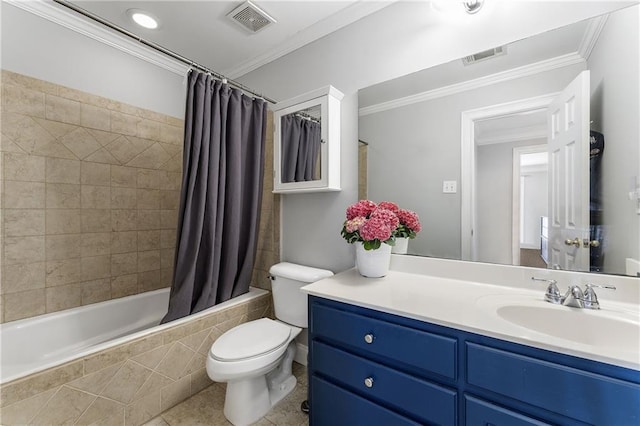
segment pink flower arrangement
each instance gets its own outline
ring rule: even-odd
[[[369,200],[361,200],[346,209],[346,220],[343,225],[341,234],[349,243],[362,242],[365,249],[370,250],[377,249],[383,243],[393,246],[397,237],[414,238],[421,228],[418,216],[414,211],[400,209],[396,203],[383,201],[377,204]]]

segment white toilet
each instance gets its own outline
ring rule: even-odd
[[[209,352],[206,366],[209,377],[216,382],[227,382],[224,410],[225,417],[236,426],[247,425],[260,419],[276,404],[294,389],[296,381],[291,369],[296,350],[295,338],[308,324],[307,311],[308,313],[307,295],[299,290],[304,285],[334,275],[331,271],[284,262],[271,266],[272,291],[276,320],[264,318],[244,323],[226,332],[215,341]]]

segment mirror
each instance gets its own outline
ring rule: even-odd
[[[310,192],[340,191],[340,101],[344,95],[333,87],[329,86],[277,104],[279,109],[274,112],[275,144],[274,149],[274,192],[279,193]]]
[[[640,223],[639,184],[640,168],[638,20],[640,6],[634,5],[597,18],[563,27],[484,52],[362,89],[359,93],[359,139],[366,144],[367,197],[375,201],[393,201],[419,213],[424,231],[409,243],[409,254],[546,268],[552,266],[547,248],[549,207],[548,176],[551,172],[547,157],[547,106],[584,70],[590,71],[590,118],[591,140],[603,136],[603,148],[592,149],[588,178],[569,184],[567,189],[600,194],[597,208],[587,196],[588,226],[575,230],[582,250],[591,251],[591,265],[576,270],[637,276],[640,257]],[[472,141],[465,147],[464,138]]]

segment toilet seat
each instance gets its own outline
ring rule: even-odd
[[[210,350],[210,357],[218,361],[225,362],[240,361],[264,355],[277,350],[281,348],[289,342],[292,330],[291,327],[273,320],[267,318],[264,318],[242,324],[226,332],[215,341]]]

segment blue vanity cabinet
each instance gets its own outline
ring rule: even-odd
[[[340,425],[399,425],[410,424],[520,426],[556,424],[630,426],[640,425],[640,372],[513,343],[317,297],[309,296],[309,378],[310,422],[311,426]]]

